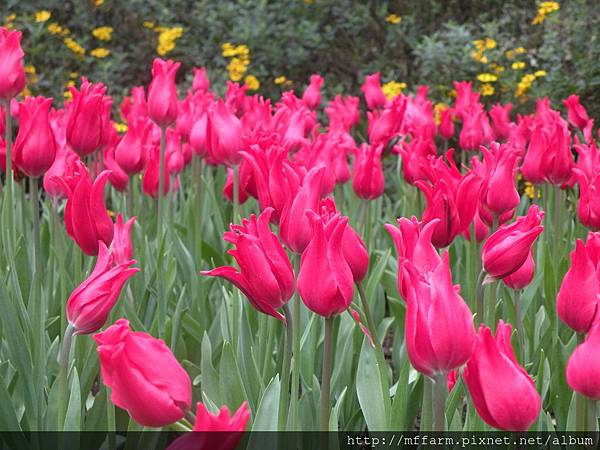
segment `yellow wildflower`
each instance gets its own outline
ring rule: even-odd
[[[535,194],[536,198],[540,198],[541,197],[541,193],[539,189],[536,192],[535,186],[531,183],[527,181],[524,184],[524,192],[528,198],[533,199]]]
[[[13,14],[8,15],[5,20],[7,22],[13,22],[16,18],[17,17],[15,13],[11,13]]]
[[[397,96],[401,94],[403,89],[404,89],[408,86],[403,82],[391,81],[382,85],[382,90],[387,99],[392,99]]]
[[[526,67],[526,63],[522,61],[520,61],[512,63],[511,68],[514,70],[520,70],[525,68]]]
[[[95,28],[91,31],[92,35],[97,39],[103,41],[109,41],[113,38],[112,37],[113,28],[109,26],[103,26]]]
[[[487,37],[484,42],[485,48],[486,49],[492,49],[496,48],[497,44],[497,43],[494,39]]]
[[[495,89],[493,85],[489,83],[485,83],[481,85],[479,92],[480,92],[482,96],[490,96],[494,94],[495,93]]]
[[[507,50],[505,53],[505,55],[507,58],[508,59],[513,59],[515,53],[514,50]]]
[[[142,25],[144,25],[142,26],[149,29],[153,29],[155,25],[154,22],[150,21],[144,21]]]
[[[451,98],[456,98],[457,94],[456,90],[454,89],[452,89],[448,91],[448,96]]]
[[[537,14],[532,21],[532,25],[538,25],[544,22],[546,18],[546,16],[553,12],[560,10],[560,4],[555,1],[542,1],[538,6]]]
[[[244,83],[250,91],[256,91],[260,86],[260,81],[253,75],[247,75],[244,79]]]
[[[497,75],[489,73],[482,73],[477,75],[477,80],[483,83],[489,83],[497,81],[498,77]]]
[[[35,21],[38,23],[43,23],[49,20],[51,16],[51,12],[50,12],[46,10],[40,10],[35,13]]]
[[[85,53],[85,49],[78,43],[73,39],[71,38],[65,38],[63,41],[66,46],[75,54],[78,56],[83,56]]]
[[[26,65],[24,68],[25,73],[30,74],[36,74],[36,68],[32,65]]]
[[[127,124],[114,122],[114,127],[118,133],[124,133],[126,132],[128,128]]]
[[[72,98],[72,93],[68,90],[63,93],[63,97],[67,100],[71,100]]]
[[[401,17],[397,15],[392,13],[393,14],[390,14],[385,18],[386,22],[393,24],[398,24],[400,23],[402,19]]]
[[[527,53],[527,50],[523,47],[518,47],[513,51],[517,54],[523,54]]]
[[[547,76],[547,72],[543,70],[539,70],[535,72],[534,71],[534,76],[537,77],[543,77]]]
[[[98,7],[103,5],[105,1],[106,0],[95,0],[95,6]]]
[[[79,74],[77,73],[79,72],[72,71],[74,72],[70,72],[69,75],[70,78],[73,79],[77,78]]]
[[[440,102],[441,103],[436,103],[434,107],[434,119],[436,126],[439,126],[441,122],[441,113],[447,109],[448,109],[448,105],[446,103]]]
[[[52,23],[50,23],[47,27],[48,31],[52,34],[57,35],[61,34],[63,31],[63,27],[58,24],[59,23],[54,22]]]
[[[495,63],[491,63],[489,67],[497,74],[501,74],[505,69],[504,67],[499,65]]]
[[[180,38],[183,33],[183,28],[181,27],[165,28],[167,27],[156,27],[155,30],[159,31],[158,44],[156,50],[159,55],[163,56],[172,51],[175,47],[175,41]]]
[[[277,85],[279,85],[284,84],[287,80],[288,79],[284,76],[283,75],[279,76],[274,79],[274,83]]]
[[[29,88],[26,86],[21,93],[22,96],[24,97],[28,97],[32,95],[32,94]]]
[[[96,48],[91,51],[90,50],[90,55],[96,58],[101,59],[102,59],[106,57],[111,53],[110,50],[102,47],[98,47],[100,48]]]

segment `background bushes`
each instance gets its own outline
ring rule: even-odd
[[[182,61],[181,81],[190,76],[192,66],[206,66],[215,86],[222,89],[231,72],[227,67],[235,56],[223,57],[223,43],[247,47],[241,82],[250,74],[260,82],[258,91],[265,96],[278,96],[282,89],[301,89],[314,71],[326,75],[326,96],[341,92],[357,94],[365,74],[380,70],[383,82],[396,81],[407,85],[405,91],[413,92],[419,84],[429,84],[435,101],[448,101],[453,94],[452,80],[472,80],[490,102],[507,101],[526,106],[537,95],[548,95],[554,103],[576,91],[592,114],[600,114],[600,46],[598,42],[600,11],[595,0],[571,0],[563,2],[431,0],[377,1],[341,0],[98,0],[76,1],[50,0],[5,0],[0,7],[0,22],[23,30],[29,68],[29,92],[62,98],[67,86],[83,75],[108,84],[110,93],[118,99],[133,85],[149,82],[151,61],[156,55],[160,37],[162,56]],[[102,26],[113,27],[110,40],[100,40],[91,33]],[[539,10],[553,3],[560,8],[545,14],[540,24],[531,24]],[[496,81],[478,81],[482,74],[498,76]],[[485,47],[478,53],[478,45]]]

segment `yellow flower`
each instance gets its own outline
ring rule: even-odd
[[[534,195],[538,198],[542,197],[541,196],[540,190],[536,190],[533,184],[527,181],[524,184],[524,192],[527,196],[528,198],[533,199]]]
[[[447,109],[448,109],[448,105],[446,103],[440,102],[441,103],[436,103],[434,107],[434,119],[436,126],[439,126],[441,122],[441,113]]]
[[[156,50],[159,55],[163,56],[172,51],[175,47],[175,41],[180,38],[183,33],[183,27],[175,27],[171,28],[165,27],[156,27],[154,30],[159,31],[158,44]]]
[[[477,80],[483,83],[488,83],[497,81],[498,77],[497,75],[489,73],[482,73],[477,75]]]
[[[488,38],[485,39],[485,49],[492,49],[496,48],[497,44],[497,42],[493,39],[488,37]]]
[[[5,20],[7,22],[11,22],[15,20],[17,16],[15,16],[17,15],[13,13],[9,15],[8,15]]]
[[[126,132],[128,128],[127,124],[114,122],[114,127],[118,133],[124,133]]]
[[[505,52],[505,56],[509,59],[512,59],[514,56],[514,50],[508,50]]]
[[[85,53],[85,49],[73,39],[71,38],[65,38],[63,41],[66,46],[75,54],[78,56],[83,56]]]
[[[91,51],[90,50],[90,55],[96,58],[101,59],[102,59],[106,57],[111,53],[110,50],[102,47],[98,47],[100,48],[96,48]]]
[[[288,79],[284,76],[283,75],[279,76],[274,79],[274,83],[277,85],[279,85],[284,84],[287,80]]]
[[[473,45],[481,52],[483,52],[485,49],[485,41],[480,39],[473,41]]]
[[[95,28],[91,31],[92,35],[97,39],[103,41],[109,41],[113,38],[112,37],[113,28],[109,26],[103,26]]]
[[[534,76],[537,77],[543,77],[547,76],[547,72],[543,70],[539,70],[535,72],[534,71]]]
[[[514,52],[517,54],[522,54],[527,53],[527,50],[523,47],[519,47],[514,50]]]
[[[482,96],[490,96],[494,94],[495,93],[495,89],[492,84],[486,83],[481,85],[480,90],[479,90]]]
[[[30,74],[36,74],[36,68],[32,65],[26,65],[24,68],[25,73]]]
[[[72,93],[68,90],[63,93],[63,97],[68,100],[72,99]]]
[[[26,86],[21,93],[22,96],[24,97],[28,97],[32,95],[32,94],[29,88]]]
[[[382,85],[382,90],[387,99],[392,99],[397,96],[401,94],[403,89],[407,87],[406,83],[402,82],[391,81]]]
[[[144,25],[142,26],[149,29],[153,29],[155,25],[154,22],[150,21],[144,21],[142,25]]]
[[[41,23],[45,22],[50,19],[52,13],[46,10],[40,10],[35,13],[35,20],[37,23]]]
[[[491,63],[489,67],[497,74],[501,74],[505,69],[504,67],[499,65],[495,63]]]
[[[95,0],[95,6],[98,7],[103,5],[105,1],[106,0]]]
[[[260,86],[260,81],[253,75],[247,75],[244,79],[244,83],[248,88],[248,90],[252,91],[256,91]]]
[[[79,72],[72,71],[74,72],[70,72],[69,75],[70,78],[73,79],[77,78],[79,74],[77,73]]]
[[[401,17],[397,15],[392,13],[387,16],[385,20],[386,20],[386,22],[393,24],[399,24],[402,20],[402,18]]]
[[[448,91],[448,96],[451,98],[456,98],[457,94],[456,90],[454,89],[452,89]]]
[[[526,63],[522,61],[520,61],[512,63],[511,68],[514,70],[520,70],[526,67]]]
[[[57,35],[61,34],[63,31],[63,27],[61,27],[58,23],[54,22],[52,23],[50,23],[47,27],[48,31],[52,34]]]
[[[543,23],[545,20],[547,15],[560,9],[560,4],[555,1],[544,1],[539,4],[538,7],[537,13],[532,22],[533,25],[537,25]]]

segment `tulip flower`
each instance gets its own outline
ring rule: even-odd
[[[108,317],[119,296],[123,286],[128,279],[140,269],[129,267],[137,262],[134,260],[128,259],[122,262],[117,261],[114,254],[111,254],[103,242],[99,241],[99,251],[97,261],[94,269],[88,278],[78,287],[73,291],[68,300],[66,309],[68,322],[72,324],[78,334],[90,334],[96,332],[105,324]]]
[[[129,124],[130,120],[130,117],[147,117],[148,113],[145,90],[143,86],[136,86],[131,89],[131,96],[124,97],[120,106],[121,115]]]
[[[355,154],[353,181],[353,187],[357,196],[366,200],[375,199],[383,194],[385,181],[381,161],[381,155],[383,151],[383,145],[373,146],[366,144],[362,144],[360,149],[356,149]]]
[[[453,82],[456,93],[456,98],[454,106],[454,110],[456,117],[464,121],[466,116],[474,109],[480,107],[481,103],[479,102],[480,94],[472,90],[472,82],[469,81]]]
[[[392,138],[400,132],[404,117],[407,103],[405,97],[399,96],[394,98],[390,105],[384,109],[379,111],[371,111],[367,113],[368,119],[368,128],[369,142],[374,146],[381,144],[385,146]]]
[[[234,172],[232,168],[228,167],[227,170],[227,176],[225,184],[223,188],[223,196],[232,204],[234,200]],[[238,182],[238,204],[244,204],[248,198],[248,193],[245,191],[243,183]],[[238,175],[240,179],[242,175]],[[243,162],[239,165],[242,166]]]
[[[230,231],[225,233],[224,239],[235,245],[235,249],[227,252],[235,258],[240,270],[230,266],[225,266],[207,271],[201,271],[203,275],[222,277],[231,282],[241,290],[255,308],[262,313],[270,315],[285,322],[284,316],[277,309],[286,304],[293,295],[295,288],[294,273],[290,262],[276,235],[269,229],[269,221],[274,209],[268,208],[257,218],[253,214],[249,220],[243,220],[242,225],[230,225]]]
[[[44,191],[53,198],[67,198],[69,194],[69,190],[65,178],[72,178],[77,166],[77,162],[80,160],[77,154],[70,150],[66,144],[58,145],[56,155],[53,164],[45,173],[43,179],[43,183]]]
[[[466,111],[463,117],[463,125],[459,137],[459,144],[462,150],[473,150],[477,149],[482,145],[486,145],[492,140],[492,130],[486,113],[481,106],[480,106],[472,110]]]
[[[120,264],[131,260],[133,253],[133,248],[130,235],[132,227],[136,219],[135,217],[130,218],[127,222],[123,223],[123,218],[121,214],[118,213],[114,227],[114,235],[110,250],[116,264]]]
[[[524,288],[531,283],[532,279],[533,280],[535,268],[535,264],[533,256],[531,249],[524,264],[518,269],[510,275],[501,280],[509,287],[514,290],[519,290]]]
[[[200,68],[193,68],[193,83],[192,88],[195,93],[206,93],[210,88],[210,82],[207,77],[206,70],[205,66]]]
[[[203,157],[207,154],[209,145],[208,136],[208,119],[209,113],[205,111],[200,111],[197,115],[190,131],[190,136],[189,141],[193,151],[197,155]]]
[[[239,119],[230,111],[222,100],[218,100],[210,114],[209,122],[210,150],[211,156],[216,163],[232,166],[238,164],[241,158],[240,151],[244,149],[244,145],[242,139],[242,125]]]
[[[321,95],[320,91],[324,81],[324,78],[317,74],[315,74],[310,76],[310,83],[304,92],[302,98],[307,107],[313,110],[318,108],[321,102]]]
[[[232,416],[227,406],[222,406],[217,415],[207,410],[206,406],[198,401],[197,405],[196,420],[192,429],[193,432],[185,434],[176,439],[166,450],[206,450],[216,448],[220,450],[234,450],[242,436],[245,429],[251,413],[245,401]]]
[[[483,247],[482,252],[483,267],[489,276],[496,278],[503,278],[517,271],[526,261],[532,246],[537,237],[543,230],[543,226],[540,224],[544,215],[536,205],[531,205],[526,216],[518,217],[516,221],[508,225],[502,226],[488,238]]]
[[[365,76],[365,80],[361,88],[362,92],[363,92],[368,109],[372,110],[376,110],[382,108],[386,102],[386,98],[381,87],[380,73],[378,72],[373,74]]]
[[[166,127],[174,123],[177,117],[178,110],[177,103],[177,90],[175,82],[176,73],[181,63],[170,60],[165,61],[159,58],[155,58],[152,67],[152,80],[148,88],[148,100],[147,98],[148,115],[152,121],[160,127]]]
[[[302,253],[311,239],[312,235],[312,228],[310,224],[310,220],[306,214],[307,210],[316,211],[320,200],[324,190],[324,178],[326,169],[323,167],[317,167],[310,170],[304,178],[301,185],[296,192],[290,191],[280,217],[280,237],[289,249],[297,253]]]
[[[110,184],[117,190],[121,192],[125,191],[129,183],[129,177],[127,173],[121,168],[115,159],[115,146],[111,145],[106,147],[103,153],[103,160],[105,168],[110,171],[109,180]]]
[[[471,312],[459,293],[459,289],[452,284],[448,254],[446,251],[439,262],[431,271],[421,272],[408,259],[399,263],[407,278],[407,308],[405,328],[405,336],[409,360],[416,370],[428,376],[433,376],[439,373],[445,374],[463,365],[471,356],[475,342],[475,331]]]
[[[68,113],[66,139],[69,145],[81,157],[87,156],[103,147],[108,141],[107,126],[110,126],[110,110],[112,102],[109,97],[105,97],[106,87],[101,83],[93,84],[83,77],[79,92],[73,85],[69,88],[73,99],[67,109]]]
[[[161,427],[176,422],[184,416],[184,410],[189,410],[192,399],[192,388],[189,376],[163,341],[143,332],[134,332],[130,330],[129,323],[126,319],[120,319],[103,332],[94,335],[100,361],[103,382],[111,388],[111,401],[117,406],[127,411],[135,421],[144,426],[153,427]]]
[[[52,165],[56,155],[56,143],[54,135],[49,119],[49,115],[52,99],[41,97],[26,97],[23,102],[19,103],[19,131],[15,143],[13,157],[16,168],[30,177],[41,177]]]
[[[348,263],[344,257],[342,244],[347,225],[348,218],[335,214],[325,220],[313,211],[306,211],[312,227],[313,235],[302,255],[298,277],[298,292],[305,305],[312,311],[326,318],[342,313],[350,306],[354,291],[354,281],[352,271]]]
[[[160,149],[156,146],[147,148],[146,165],[142,179],[142,186],[143,192],[153,198],[157,198],[159,194],[160,155]],[[164,183],[162,196],[166,195],[170,190],[170,178],[167,165],[165,163],[164,172]]]
[[[576,247],[571,253],[571,265],[563,279],[557,297],[557,312],[560,319],[578,333],[587,333],[595,319],[598,307],[598,297],[600,293],[600,274],[597,269],[600,261],[600,233],[589,233],[586,245],[579,238],[576,243]]]
[[[328,115],[330,129],[340,129],[348,132],[350,129],[360,121],[360,112],[359,107],[360,101],[358,97],[349,96],[345,97],[338,95],[329,102],[325,109],[325,113]]]
[[[386,230],[389,232],[394,242],[398,255],[398,261],[408,260],[416,269],[420,273],[425,273],[431,271],[441,263],[440,257],[432,243],[432,234],[440,219],[436,219],[422,226],[414,216],[410,220],[406,218],[398,218],[398,227],[388,224],[385,225]],[[398,277],[398,290],[402,297],[407,301],[409,285],[409,278],[405,277],[403,268],[399,266]]]
[[[444,108],[440,113],[440,121],[438,129],[439,133],[445,140],[449,140],[454,136],[455,132],[455,125],[453,119],[454,110],[451,108]]]
[[[504,105],[496,104],[490,109],[489,114],[492,121],[492,127],[494,134],[494,139],[497,141],[503,141],[509,138],[511,122],[510,119],[510,112],[513,106],[510,102]]]
[[[590,145],[582,144],[574,145],[579,156],[578,160],[573,170],[573,174],[579,185],[579,198],[577,206],[577,214],[580,221],[585,227],[594,230],[600,230],[600,204],[597,193],[600,186],[600,154],[594,141]]]
[[[590,120],[587,112],[585,108],[581,103],[578,95],[573,94],[563,101],[563,103],[567,109],[568,119],[571,124],[575,127],[581,130],[584,130],[588,124]]]
[[[4,101],[8,101],[17,95],[24,89],[26,82],[26,78],[23,63],[24,53],[21,46],[22,32],[0,27],[0,59],[2,62],[0,69],[0,100]]]
[[[577,346],[567,363],[566,372],[566,377],[568,385],[575,391],[591,399],[596,400],[600,400],[600,360],[599,356],[600,344],[600,323],[596,320],[590,329],[585,341]]]
[[[511,332],[511,325],[499,321],[494,339],[490,329],[482,324],[479,329],[475,349],[463,372],[463,379],[478,414],[489,425],[497,429],[508,431],[527,431],[536,420],[541,408],[541,398],[531,377],[518,363],[515,357],[510,340]]]
[[[93,183],[84,164],[78,161],[77,171],[74,175],[72,190],[65,182],[66,188],[69,192],[65,210],[65,225],[67,233],[79,246],[85,254],[93,256],[98,254],[98,241],[103,241],[107,246],[112,242],[114,225],[104,205],[104,189],[111,171],[104,171],[100,173]]]
[[[143,169],[145,164],[146,149],[145,147],[150,136],[152,124],[146,117],[139,116],[129,118],[127,131],[116,146],[115,153],[115,159],[119,166],[129,175],[140,173]]]

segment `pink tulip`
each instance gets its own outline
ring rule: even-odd
[[[210,82],[207,77],[206,70],[205,66],[200,68],[193,68],[193,88],[194,93],[200,92],[201,93],[206,93],[210,88]]]
[[[320,91],[324,81],[324,78],[317,74],[315,74],[310,76],[310,83],[304,92],[302,98],[307,107],[313,110],[318,108],[321,102],[321,95]]]
[[[121,116],[129,123],[131,117],[148,117],[148,112],[145,91],[143,86],[137,86],[132,88],[131,89],[131,96],[124,97],[120,105]]]
[[[325,113],[328,115],[330,129],[340,129],[347,132],[360,121],[360,112],[359,107],[360,101],[358,97],[349,96],[345,97],[338,95],[329,102],[325,109]]]
[[[571,253],[571,265],[563,279],[557,297],[557,312],[560,319],[578,333],[587,333],[592,325],[598,308],[598,297],[600,293],[600,274],[597,269],[600,261],[600,234],[594,233],[589,233],[586,245],[579,238],[576,243],[576,247]]]
[[[358,197],[366,200],[375,199],[383,194],[385,181],[381,161],[381,157],[383,150],[383,144],[375,147],[364,143],[360,148],[355,151],[355,155],[353,179],[353,188]]]
[[[488,238],[483,247],[482,254],[483,268],[489,275],[495,278],[503,278],[517,271],[526,261],[534,241],[543,230],[543,226],[540,223],[544,215],[535,204],[529,207],[527,215],[518,217],[516,221],[508,225],[502,226]]]
[[[478,107],[468,111],[465,111],[463,115],[463,123],[459,138],[459,144],[462,150],[476,150],[482,145],[488,145],[492,138],[492,130],[486,113],[480,105]]]
[[[26,82],[26,78],[24,70],[23,61],[24,53],[21,46],[22,32],[14,30],[12,31],[0,26],[0,59],[2,63],[0,67],[0,100],[7,101],[14,97],[24,89]]]
[[[218,100],[210,114],[209,122],[210,150],[211,156],[217,164],[233,166],[239,163],[241,158],[239,152],[245,148],[242,139],[242,125],[239,119],[230,111],[222,100]]]
[[[130,218],[127,222],[123,223],[123,218],[120,212],[117,216],[116,222],[114,226],[114,234],[110,249],[116,264],[121,264],[130,260],[131,260],[133,253],[133,247],[130,235],[131,233],[131,229],[136,219],[135,217]]]
[[[41,177],[52,165],[56,155],[56,143],[54,135],[49,119],[49,115],[52,99],[41,97],[26,97],[24,101],[19,104],[19,131],[15,143],[13,157],[16,168],[30,177]]]
[[[563,101],[563,103],[567,109],[568,117],[569,122],[575,127],[581,130],[585,129],[588,124],[590,120],[587,112],[585,108],[581,103],[578,95],[573,94]]]
[[[117,262],[104,243],[99,241],[99,252],[95,268],[87,279],[73,291],[67,302],[67,319],[74,327],[78,334],[90,334],[97,331],[105,324],[112,309],[117,301],[123,286],[128,279],[140,269],[129,267],[137,262],[129,259],[122,262]]]
[[[177,118],[178,109],[177,106],[177,90],[175,82],[176,73],[181,63],[170,60],[163,60],[159,58],[155,58],[152,67],[152,80],[148,88],[148,100],[147,98],[148,115],[152,121],[161,127],[165,127],[174,123]]]
[[[111,145],[106,147],[103,153],[103,160],[105,168],[110,171],[109,180],[110,184],[117,190],[121,192],[125,191],[127,189],[129,182],[129,177],[127,173],[121,168],[115,159],[115,145]]]
[[[566,377],[568,385],[576,392],[594,400],[600,399],[600,360],[599,356],[600,344],[600,322],[595,321],[591,328],[587,337],[584,342],[577,346],[567,363],[566,372]]]
[[[144,193],[150,197],[157,198],[159,194],[160,155],[160,149],[156,146],[152,146],[147,149],[146,164],[142,179],[142,188]],[[167,165],[165,163],[164,172],[164,183],[162,195],[166,195],[170,190],[170,176]]]
[[[146,150],[145,146],[149,139],[152,126],[152,122],[148,118],[141,116],[132,116],[128,122],[128,129],[117,145],[115,151],[115,157],[116,161],[119,165],[127,174],[131,175],[139,173],[143,170],[145,163]]]
[[[541,408],[541,398],[531,377],[517,362],[510,341],[512,326],[499,321],[494,339],[490,329],[482,324],[479,329],[475,349],[463,372],[463,378],[476,410],[481,418],[488,424],[497,429],[509,431],[527,431],[536,420]]]
[[[405,97],[399,96],[393,100],[389,106],[384,109],[367,113],[368,119],[368,126],[369,142],[374,146],[381,144],[385,146],[392,138],[400,132],[403,121],[407,103]]]
[[[509,138],[511,122],[510,119],[510,112],[513,106],[510,102],[506,104],[496,104],[490,109],[489,114],[492,121],[492,127],[494,134],[494,139],[497,141],[503,141]]]
[[[192,399],[192,388],[189,376],[163,341],[143,332],[132,332],[126,319],[120,319],[103,332],[95,335],[103,382],[111,388],[111,401],[118,407],[126,410],[137,423],[150,427],[161,427],[176,422],[184,416],[184,410],[189,410]]]
[[[514,290],[519,290],[524,288],[531,283],[532,279],[533,280],[535,268],[535,263],[533,257],[532,251],[530,251],[524,264],[518,269],[509,276],[503,278],[502,281],[509,287]]]
[[[379,72],[366,76],[364,83],[361,87],[362,92],[363,92],[368,109],[372,110],[376,110],[382,108],[386,102],[386,98],[381,88],[380,73]]]
[[[273,208],[268,208],[257,218],[253,214],[249,220],[244,220],[242,225],[230,225],[230,231],[224,234],[225,240],[235,245],[235,249],[227,252],[234,257],[239,266],[240,270],[230,266],[225,266],[200,273],[205,275],[222,277],[231,282],[240,289],[258,311],[272,316],[285,322],[284,316],[277,309],[286,304],[294,293],[295,287],[294,273],[290,262],[276,235],[269,229],[269,223]]]
[[[440,135],[446,140],[450,139],[454,136],[455,132],[455,125],[453,119],[454,110],[451,108],[447,108],[442,110],[440,114],[440,122],[438,130]]]

